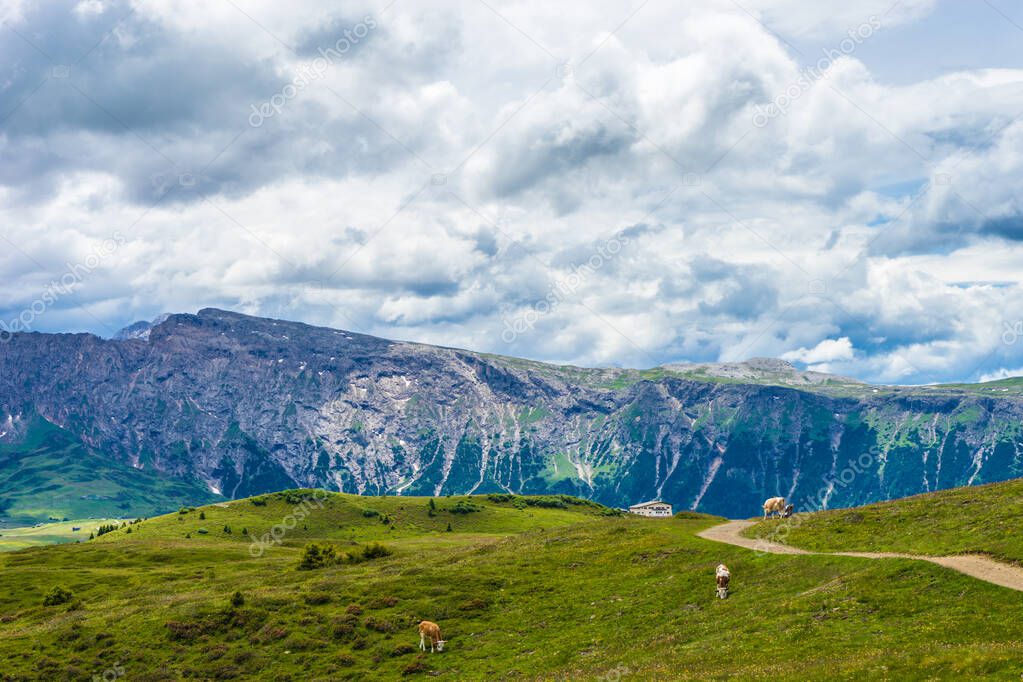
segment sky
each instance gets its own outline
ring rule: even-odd
[[[676,362],[737,361],[764,355],[881,384],[979,381],[1023,374],[1023,51],[1023,8],[1006,0],[722,0],[534,1],[461,0],[360,2],[0,0],[0,331],[89,332],[108,337],[133,321],[215,307],[401,339],[587,366],[649,367]]]

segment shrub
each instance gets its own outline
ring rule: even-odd
[[[64,604],[70,602],[73,598],[73,593],[59,586],[55,586],[46,594],[43,600],[43,606],[54,606]]]
[[[416,652],[417,647],[411,645],[406,643],[397,645],[392,651],[391,654],[392,657],[396,657],[411,654]]]
[[[200,534],[204,535],[209,533],[208,529],[207,529],[203,527],[199,527],[196,532]]]
[[[382,633],[393,633],[398,631],[398,627],[390,621],[385,619],[380,619],[370,616],[365,619],[364,624],[367,629]]]
[[[251,503],[255,506],[267,506],[267,500],[261,496],[257,498],[252,498]]]
[[[259,643],[266,643],[284,638],[289,634],[287,629],[279,626],[274,626],[267,624],[260,630],[251,637],[252,641]]]
[[[193,509],[189,507],[181,507],[179,510],[179,515],[183,515],[189,513]]]
[[[378,543],[371,543],[364,546],[362,550],[362,556],[367,560],[386,557],[392,555],[393,553],[390,549],[383,545]]]
[[[371,602],[371,608],[376,609],[381,609],[395,606],[399,602],[398,598],[391,596],[384,597],[381,597]]]
[[[325,592],[320,592],[316,593],[311,593],[304,596],[305,603],[312,605],[323,605],[331,602],[332,598],[330,594]]]
[[[452,526],[450,522],[449,521],[446,528],[446,532],[451,532],[453,531]]]
[[[356,659],[350,655],[345,653],[339,653],[335,659],[336,663],[340,666],[347,667],[355,665]]]
[[[240,591],[236,591],[232,596],[230,602],[233,607],[239,607],[245,604],[245,600],[243,595]]]
[[[199,519],[201,520],[205,520],[206,518],[205,512],[203,511],[201,511],[199,515]]]
[[[543,508],[558,508],[562,509],[567,508],[568,504],[566,500],[567,496],[539,496],[541,497],[529,498],[525,498],[526,504],[532,506]]]
[[[428,669],[426,662],[425,657],[421,655],[407,665],[402,671],[403,675],[408,675],[426,672]]]
[[[332,630],[332,636],[336,639],[350,639],[355,633],[355,628],[353,624],[341,621],[342,622],[334,622]]]
[[[298,568],[301,570],[311,570],[337,564],[341,559],[335,547],[331,545],[320,545],[316,543],[310,543],[305,546]]]
[[[517,496],[513,494],[507,493],[491,493],[487,495],[487,499],[492,502],[499,503],[504,503],[509,502],[515,500]]]
[[[455,505],[448,510],[452,513],[457,514],[468,514],[483,511],[483,507],[467,500],[459,500]]]
[[[347,606],[346,611],[347,613],[355,615],[360,615],[364,612],[362,606],[358,604],[352,603]]]
[[[225,525],[223,531],[226,534],[232,534],[232,530],[229,525]]]
[[[380,512],[374,509],[366,508],[362,510],[362,516],[367,518],[371,518],[379,516]]]

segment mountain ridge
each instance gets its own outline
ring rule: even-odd
[[[801,506],[847,506],[957,485],[1021,476],[1021,381],[969,386],[879,387],[845,378],[806,372],[783,361],[756,359],[743,363],[676,365],[647,369],[581,368],[404,341],[206,308],[195,314],[174,314],[150,328],[148,337],[108,341],[92,335],[16,334],[0,347],[0,426],[0,444],[19,440],[17,425],[35,413],[114,461],[182,480],[198,481],[213,494],[236,497],[293,487],[318,487],[367,494],[441,494],[474,492],[567,493],[618,506],[660,496],[679,507],[729,515],[750,515],[767,495],[785,495]]]

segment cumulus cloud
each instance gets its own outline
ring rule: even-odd
[[[875,34],[921,20],[941,23],[943,8],[930,0],[872,0],[854,5],[833,0],[715,0],[625,8],[609,2],[483,4],[358,2],[247,3],[66,1],[0,3],[0,271],[0,321],[8,325],[36,303],[51,284],[118,233],[124,237],[82,280],[31,318],[32,330],[86,330],[105,335],[136,319],[212,306],[333,325],[386,336],[578,364],[647,366],[678,361],[735,360],[770,355],[869,380],[916,383],[991,377],[1021,364],[1022,342],[1006,342],[1023,314],[1018,263],[1023,256],[1023,211],[1017,192],[1023,177],[1023,72],[1000,65],[889,84],[860,58]]]
[[[816,365],[852,359],[854,354],[852,343],[848,337],[843,337],[838,339],[825,339],[811,349],[802,348],[783,354],[782,359],[799,362],[810,365]]]

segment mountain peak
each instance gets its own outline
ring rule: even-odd
[[[116,341],[123,341],[135,339],[148,340],[151,330],[166,320],[170,317],[170,313],[165,313],[150,321],[137,321],[123,328],[114,334],[112,339]]]

